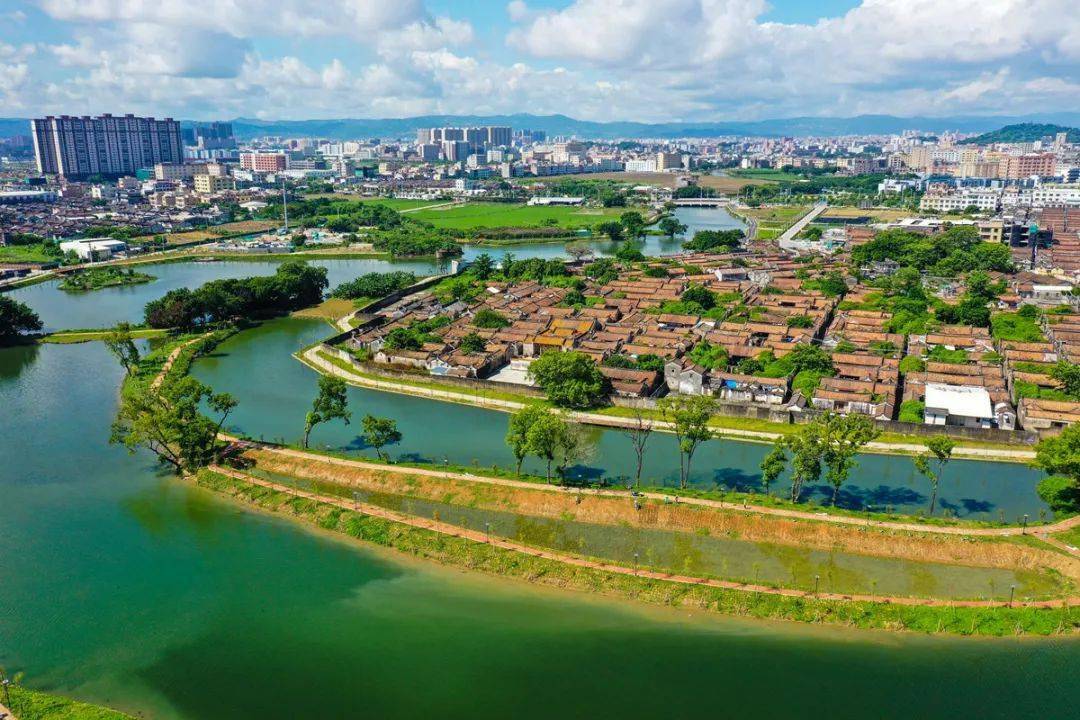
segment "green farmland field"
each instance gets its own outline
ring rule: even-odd
[[[530,206],[522,204],[488,203],[479,202],[440,208],[423,209],[409,214],[411,218],[428,222],[439,228],[462,230],[477,228],[512,227],[540,227],[553,221],[563,228],[588,227],[609,219],[617,219],[627,208],[585,208],[577,206]]]

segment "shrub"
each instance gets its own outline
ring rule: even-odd
[[[925,402],[914,400],[903,401],[900,407],[899,418],[900,422],[906,422],[920,424],[924,422],[925,418]]]
[[[474,316],[472,322],[473,326],[484,329],[499,329],[507,327],[512,323],[504,316],[497,312],[488,308],[481,308]]]

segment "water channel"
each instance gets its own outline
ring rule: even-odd
[[[718,618],[687,610],[654,609],[448,571],[300,528],[279,518],[250,511],[160,473],[150,457],[107,444],[122,371],[99,343],[0,349],[0,603],[0,666],[26,671],[28,684],[160,719],[236,719],[276,717],[495,718],[706,716],[881,718],[1003,717],[1031,713],[1043,718],[1072,717],[1079,686],[1080,641],[1071,640],[977,640],[913,636]],[[287,356],[296,343],[326,327],[285,320],[236,337],[195,370],[241,399],[237,423],[251,433],[295,437],[314,386],[314,375]],[[354,411],[395,416],[406,434],[396,454],[487,464],[507,462],[501,443],[505,415],[407,397],[353,390]],[[240,263],[155,267],[156,284],[71,298],[45,284],[18,292],[55,327],[90,327],[140,317],[142,303],[166,291],[168,282],[194,285],[216,276],[250,274]],[[1018,466],[954,462],[944,493],[958,508],[967,497],[1015,512],[1034,508],[1030,472]],[[701,477],[752,481],[760,446],[718,442],[698,460]],[[851,487],[920,491],[905,460],[867,457]],[[595,467],[619,473],[628,450],[615,434],[602,434]],[[355,429],[328,425],[315,439],[321,444],[354,445]],[[353,261],[336,261],[342,279],[373,268]],[[657,460],[649,475],[670,478],[672,462]]]

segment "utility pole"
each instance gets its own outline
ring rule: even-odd
[[[287,235],[288,227],[287,200],[287,196],[285,184],[285,179],[283,175],[282,180],[282,193],[283,201],[284,223],[284,229]]]

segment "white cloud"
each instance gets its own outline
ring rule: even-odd
[[[799,115],[1013,113],[1031,109],[1080,110],[1080,17],[1071,0],[867,0],[842,16],[804,25],[763,22],[767,0],[573,0],[560,9],[513,0],[492,18],[494,32],[480,34],[457,16],[435,16],[418,0],[36,0],[68,37],[33,53],[34,44],[0,46],[0,64],[9,70],[0,95],[6,104],[52,112],[139,111],[187,116],[261,115],[266,117],[397,116],[420,113],[560,112],[589,119],[706,120]]]
[[[322,35],[350,35],[362,37],[375,32],[401,27],[425,18],[422,0],[320,0],[313,2],[306,0],[38,0],[42,10],[54,18],[67,21],[96,22],[152,23],[175,28],[201,29],[227,33],[240,37],[250,37],[268,34],[313,36]]]

